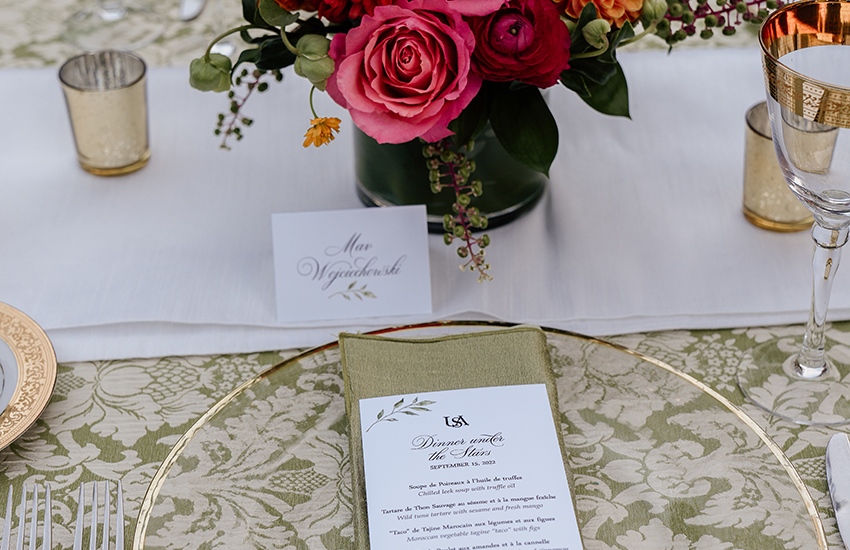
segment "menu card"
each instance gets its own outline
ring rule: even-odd
[[[522,547],[544,550],[581,550],[561,435],[557,393],[544,333],[537,327],[524,326],[426,339],[407,339],[365,335],[340,334],[340,340],[351,451],[355,537],[357,550],[449,550]]]
[[[372,549],[458,550],[462,548],[519,548],[531,550],[580,550],[582,544],[544,383],[422,393],[359,400],[370,544]]]

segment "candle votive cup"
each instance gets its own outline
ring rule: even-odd
[[[758,227],[770,230],[784,232],[793,232],[809,228],[813,222],[812,214],[793,194],[787,184],[779,167],[771,135],[770,122],[766,102],[760,102],[749,108],[746,114],[746,126],[744,172],[743,212],[746,219]]]
[[[99,176],[117,176],[136,171],[145,166],[150,156],[148,129],[146,83],[146,65],[141,58],[129,52],[99,51],[82,54],[68,60],[59,70],[59,77],[65,96],[79,163],[84,170]]]

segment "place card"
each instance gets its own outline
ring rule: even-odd
[[[424,314],[432,312],[426,213],[424,205],[278,214],[272,216],[276,294],[278,321],[287,322]]]
[[[581,550],[582,544],[545,383],[427,392],[359,400],[370,548],[374,550],[449,550],[507,548],[530,550]],[[521,407],[505,405],[522,403]]]

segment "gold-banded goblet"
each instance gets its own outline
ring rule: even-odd
[[[768,107],[774,146],[782,173],[793,193],[813,214],[815,221],[811,231],[815,245],[812,263],[813,288],[810,312],[802,344],[781,339],[757,346],[739,371],[738,385],[750,401],[775,415],[798,423],[812,425],[832,425],[850,422],[850,380],[844,381],[845,374],[826,356],[824,330],[831,289],[838,266],[842,246],[847,242],[850,223],[850,45],[850,1],[828,0],[805,0],[782,6],[765,19],[759,34]],[[789,357],[792,346],[799,348]]]

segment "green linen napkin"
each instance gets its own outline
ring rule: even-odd
[[[351,466],[353,479],[355,546],[357,550],[369,550],[369,542],[361,427],[358,403],[360,399],[423,392],[508,385],[546,384],[562,455],[566,467],[566,459],[560,427],[560,415],[554,375],[552,370],[544,331],[536,327],[521,326],[512,328],[417,340],[348,334],[339,334],[345,389],[345,402],[349,425]]]

